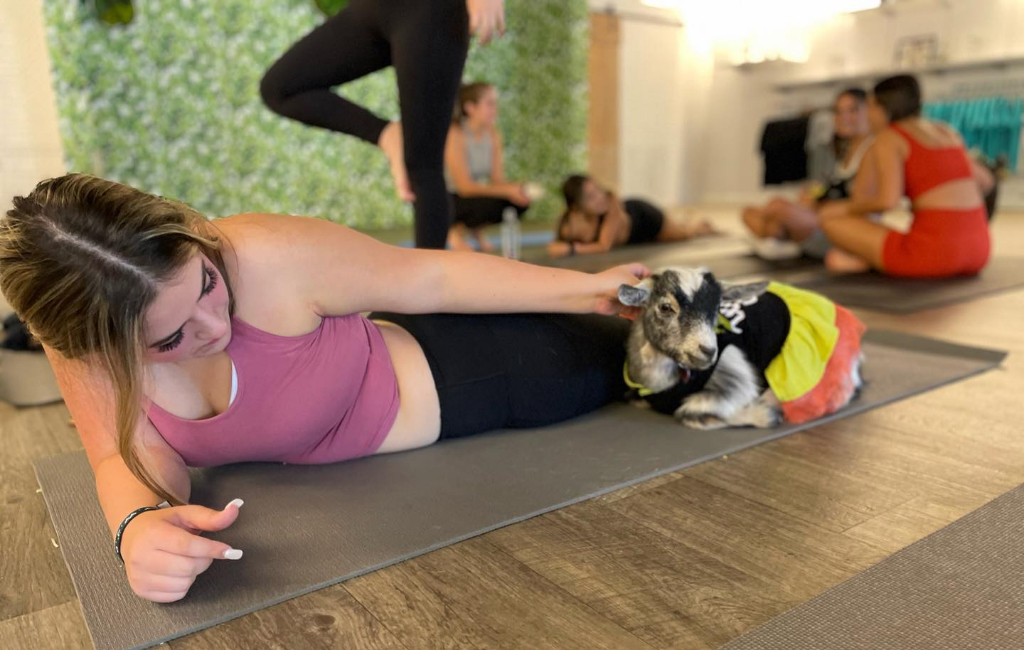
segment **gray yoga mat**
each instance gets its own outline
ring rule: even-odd
[[[255,463],[194,472],[193,502],[219,508],[237,496],[246,500],[238,522],[215,537],[245,551],[242,561],[216,563],[198,578],[185,600],[164,606],[141,600],[131,593],[113,554],[110,538],[96,499],[92,475],[83,451],[37,462],[36,473],[97,650],[121,650],[151,646],[530,517],[821,423],[871,409],[998,366],[1006,353],[956,345],[911,335],[871,330],[865,341],[867,387],[846,410],[815,423],[766,430],[734,429],[705,432],[682,429],[671,417],[620,404],[554,427],[491,434],[446,442],[416,451],[322,466],[301,466]]]
[[[893,313],[910,313],[976,299],[994,293],[1024,287],[1024,257],[1001,257],[992,259],[979,275],[935,280],[894,278],[875,273],[858,274],[846,276],[813,275],[806,278],[786,278],[798,285],[823,294],[843,305],[866,308]]]
[[[966,650],[1018,650],[1024,646],[1024,580],[1024,486],[1020,486],[798,607],[776,617],[755,630],[725,645],[721,650]]]

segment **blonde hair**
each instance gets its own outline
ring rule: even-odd
[[[135,451],[134,433],[142,411],[142,359],[145,353],[144,318],[162,283],[176,276],[198,251],[206,255],[226,279],[220,240],[208,219],[185,204],[142,192],[126,185],[83,174],[70,174],[40,182],[28,196],[13,198],[14,206],[0,222],[0,289],[33,334],[46,345],[67,359],[83,359],[101,366],[108,374],[116,393],[116,435],[118,452],[134,475],[153,492],[172,503],[181,503],[146,470]]]

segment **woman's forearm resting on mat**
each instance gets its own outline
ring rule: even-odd
[[[562,241],[552,241],[547,246],[547,250],[550,257],[563,257],[576,254],[602,253],[610,250],[614,247],[610,244],[601,241],[590,243]]]
[[[121,457],[115,454],[99,462],[94,469],[94,473],[98,498],[112,536],[126,515],[139,507],[157,505],[162,499],[143,484],[133,475]],[[182,463],[180,472],[175,472],[176,476],[162,476],[163,480],[172,484],[168,486],[176,497],[187,503],[190,493],[190,485],[187,470]]]
[[[576,242],[574,246],[575,253],[580,254],[590,254],[608,252],[613,248],[611,242],[601,241],[597,241],[599,242],[587,243]]]

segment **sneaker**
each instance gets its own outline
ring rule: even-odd
[[[751,242],[754,254],[763,259],[772,261],[799,258],[803,253],[801,246],[796,242],[771,238],[765,238],[763,239],[753,239]]]

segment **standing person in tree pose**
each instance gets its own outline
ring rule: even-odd
[[[352,135],[380,147],[388,158],[399,198],[414,202],[416,247],[445,248],[452,208],[443,175],[445,140],[472,32],[484,43],[505,29],[503,0],[352,0],[345,8],[292,46],[265,74],[259,91],[270,110],[304,123]],[[402,122],[390,122],[339,96],[330,89],[390,66],[396,71]]]

